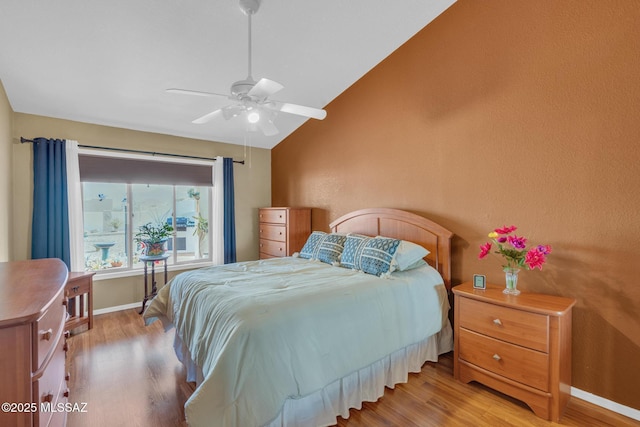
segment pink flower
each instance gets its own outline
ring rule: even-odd
[[[532,270],[537,267],[541,270],[543,265],[546,261],[545,253],[541,252],[536,248],[528,251],[525,256],[525,262],[528,266],[530,270]]]
[[[489,252],[490,251],[492,246],[489,242],[485,244],[480,246],[481,251],[479,255],[478,256],[479,259],[483,259]]]
[[[519,237],[514,235],[515,236],[508,236],[507,239],[508,241],[514,248],[519,249],[524,249],[526,245],[527,239],[523,237]]]
[[[507,237],[503,236],[502,236],[497,239],[498,244],[499,243],[505,243],[507,241]]]
[[[536,249],[540,252],[546,255],[551,253],[551,247],[548,245],[538,245]]]
[[[513,226],[506,227],[508,226],[503,226],[503,228],[498,228],[494,230],[496,233],[501,234],[508,234],[516,230],[517,228],[518,227],[511,225]]]

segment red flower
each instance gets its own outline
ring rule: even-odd
[[[538,245],[536,249],[545,255],[551,253],[551,246],[549,245]]]
[[[525,262],[528,266],[530,270],[532,270],[537,267],[541,270],[543,265],[546,261],[545,253],[542,252],[536,248],[528,251],[525,256]]]
[[[516,230],[517,228],[518,227],[511,225],[513,226],[506,227],[508,226],[504,226],[503,228],[498,228],[494,230],[496,233],[501,234],[508,234]]]
[[[492,246],[491,243],[487,242],[486,244],[480,246],[481,251],[479,255],[478,256],[479,259],[483,259],[489,252],[490,251]]]

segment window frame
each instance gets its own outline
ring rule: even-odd
[[[78,156],[87,155],[95,157],[104,157],[128,159],[134,159],[152,162],[183,163],[189,165],[197,165],[211,167],[212,185],[192,184],[198,187],[203,187],[207,189],[209,206],[207,218],[210,225],[212,221],[212,213],[211,204],[214,195],[213,180],[215,160],[205,160],[168,156],[166,157],[114,151],[108,151],[85,148],[78,148]],[[84,257],[84,250],[85,240],[82,236],[83,258],[81,264],[85,266],[85,271],[92,271],[96,273],[95,278],[111,278],[132,276],[141,274],[144,270],[142,265],[138,266],[133,265],[134,250],[130,250],[127,254],[127,267],[118,267],[94,270],[87,270]],[[208,248],[208,257],[183,261],[178,261],[177,246],[176,244],[171,251],[171,258],[173,262],[167,267],[169,271],[200,267],[213,264],[213,240],[210,233],[207,244]],[[127,220],[129,224],[133,224],[132,193],[132,186],[136,184],[147,184],[142,182],[126,183],[127,205]],[[172,186],[172,223],[176,225],[176,187],[183,187],[187,184],[154,184]],[[134,237],[135,231],[128,227],[126,239],[131,249],[135,243]],[[81,197],[83,206],[81,219],[83,223],[85,215],[84,208],[84,182],[96,182],[94,181],[84,181],[80,177]],[[174,228],[173,237],[175,242],[177,233]]]

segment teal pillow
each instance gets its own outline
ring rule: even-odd
[[[357,234],[349,234],[345,241],[340,263],[342,267],[359,270],[361,267],[360,262],[362,253],[367,242],[373,238]]]
[[[310,235],[302,249],[300,250],[299,255],[300,258],[311,259],[316,259],[320,246],[326,235],[326,233],[319,231],[314,231]]]
[[[367,242],[360,257],[360,262],[361,270],[366,273],[378,276],[394,271],[395,267],[392,269],[392,263],[394,260],[394,255],[397,249],[400,244],[400,240],[389,238],[375,238],[368,241]]]
[[[346,235],[333,233],[326,235],[320,243],[316,258],[321,261],[330,264],[332,264],[339,261],[342,253],[345,241],[348,237]]]

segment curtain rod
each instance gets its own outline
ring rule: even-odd
[[[169,157],[185,158],[201,160],[206,160],[215,161],[217,158],[210,158],[195,156],[181,155],[169,153],[154,152],[141,150],[127,149],[107,147],[84,145],[80,145],[79,143],[78,148],[84,148],[99,149],[103,150],[136,153],[143,154],[168,156]],[[22,137],[20,139],[20,143],[32,143],[36,141]],[[244,160],[238,161],[233,159],[233,163],[243,164],[244,166],[245,162]]]

